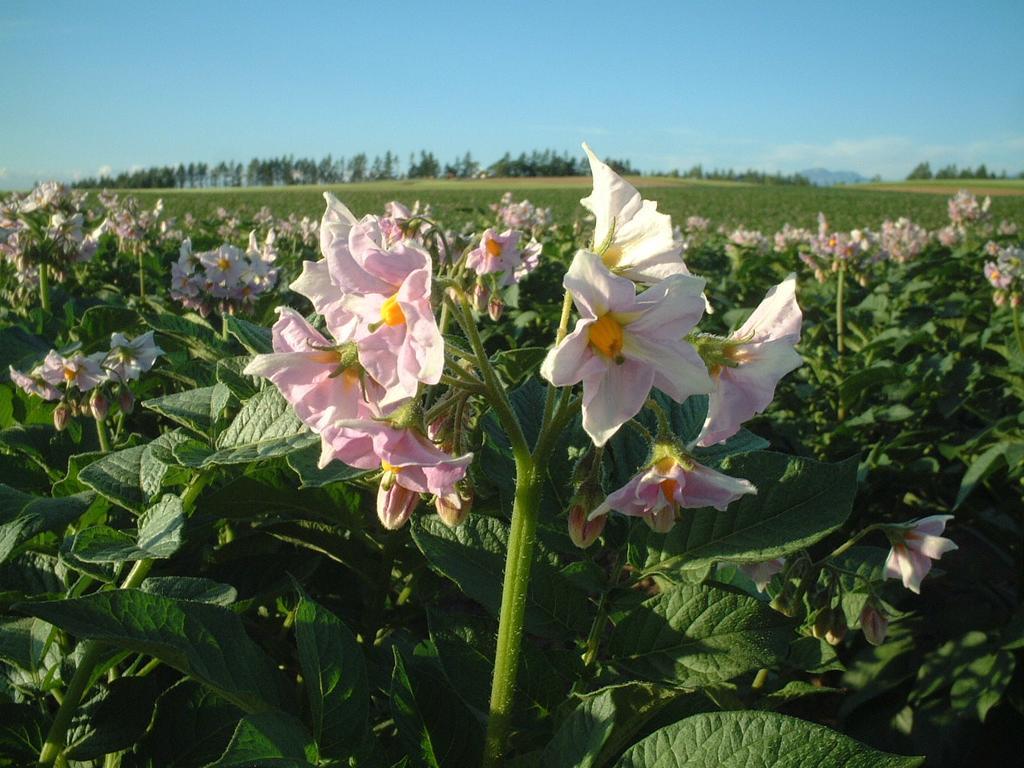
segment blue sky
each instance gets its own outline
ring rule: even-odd
[[[819,166],[899,179],[919,160],[1024,170],[1024,3],[1020,0],[977,3],[904,0],[881,2],[522,2],[463,3],[237,2],[230,0],[167,3],[6,0],[0,7],[0,43],[5,67],[0,82],[0,187],[22,187],[38,178],[97,174],[100,170],[285,154],[306,156],[399,153],[427,148],[446,161],[468,151],[490,163],[504,152],[546,148],[573,151],[585,139],[603,156],[628,157],[641,169],[704,166],[793,171]]]

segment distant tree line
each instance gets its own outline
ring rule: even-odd
[[[907,175],[907,180],[940,179],[1005,179],[1009,178],[1005,169],[1000,172],[989,171],[984,163],[975,168],[966,167],[959,169],[956,164],[950,164],[939,169],[933,173],[929,162],[921,162]],[[1024,171],[1020,171],[1016,177],[1024,179]]]
[[[292,155],[270,158],[254,158],[247,163],[222,161],[216,164],[202,162],[137,169],[112,176],[90,177],[75,182],[74,186],[86,188],[175,188],[182,189],[353,183],[368,181],[427,178],[525,177],[587,176],[590,172],[587,158],[547,149],[513,156],[508,152],[492,164],[483,167],[469,152],[450,162],[442,163],[434,153],[424,150],[411,154],[404,167],[398,155],[390,151],[370,159],[366,153],[336,158],[329,154],[318,161],[312,158],[297,158]],[[684,172],[677,170],[653,172],[649,175],[665,175],[682,178],[748,182],[762,184],[810,184],[806,178],[797,174],[792,175],[770,174],[758,171],[706,170],[698,165]],[[605,158],[605,162],[621,175],[642,175],[628,160]]]

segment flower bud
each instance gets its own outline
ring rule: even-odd
[[[63,431],[66,427],[72,415],[70,406],[67,404],[62,402],[55,407],[53,414],[53,421],[55,428],[59,431]]]
[[[120,409],[124,414],[129,415],[133,412],[134,408],[135,400],[134,396],[130,389],[126,387],[120,391],[118,399]]]
[[[100,389],[94,390],[89,402],[90,410],[94,418],[98,421],[103,421],[106,417],[109,411],[110,405],[108,398],[104,395]]]
[[[825,634],[824,638],[829,644],[834,646],[838,645],[844,640],[847,633],[848,627],[844,611],[840,608],[836,608],[831,613],[831,619],[829,629]]]
[[[676,509],[672,506],[665,506],[660,509],[643,516],[643,519],[652,530],[658,533],[667,533],[675,526],[675,515]]]
[[[405,525],[419,501],[419,494],[404,487],[395,482],[388,484],[382,482],[379,488],[377,498],[377,512],[382,525],[389,530],[397,530]]]
[[[488,302],[490,294],[488,288],[481,282],[477,282],[474,286],[472,296],[472,304],[474,309],[478,312],[484,312],[488,307]]]
[[[435,508],[439,517],[448,527],[453,528],[457,527],[463,523],[469,515],[474,497],[472,489],[468,488],[458,489],[435,498]]]
[[[492,294],[488,302],[487,307],[488,314],[491,320],[495,322],[499,321],[502,315],[505,305],[499,294]]]
[[[781,593],[771,600],[769,604],[772,609],[790,618],[797,616],[799,612],[796,602],[793,596],[788,590],[784,589]]]
[[[568,531],[573,544],[581,549],[585,549],[592,545],[600,536],[606,524],[607,515],[600,515],[592,520],[586,520],[591,509],[582,502],[576,502],[571,507],[568,517]]]
[[[820,609],[814,614],[812,628],[812,633],[815,638],[820,639],[824,639],[831,629],[832,623],[832,609],[826,606]]]
[[[866,640],[871,644],[877,646],[883,644],[887,636],[888,622],[888,617],[880,607],[870,599],[865,605],[860,615],[861,628]]]

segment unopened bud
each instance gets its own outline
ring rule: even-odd
[[[848,627],[844,612],[840,607],[832,611],[830,627],[825,636],[825,641],[834,646],[838,645],[844,640],[847,633]]]
[[[472,296],[472,304],[474,309],[478,312],[483,312],[487,310],[490,293],[487,287],[481,282],[477,282],[474,286]]]
[[[488,301],[487,308],[488,314],[491,320],[495,322],[499,321],[502,315],[505,305],[503,301],[499,295],[493,294]]]
[[[72,415],[70,406],[65,403],[60,403],[55,407],[53,414],[53,421],[55,428],[59,431],[63,431],[67,426],[68,422]]]
[[[450,493],[435,497],[435,508],[439,517],[448,527],[453,528],[457,527],[465,521],[470,513],[474,496],[472,488],[456,489]]]
[[[110,403],[107,397],[103,394],[101,390],[95,389],[90,399],[89,404],[92,415],[97,421],[103,421],[106,417],[109,411]]]
[[[866,640],[871,644],[877,646],[883,644],[887,635],[888,623],[888,616],[870,599],[865,605],[860,615],[861,628]]]
[[[792,618],[798,615],[799,611],[794,596],[785,590],[771,600],[769,605],[774,610],[785,616]]]
[[[133,393],[126,387],[120,393],[118,397],[119,407],[124,414],[129,415],[133,412],[134,408],[135,400]]]
[[[675,526],[675,507],[671,506],[665,506],[665,507],[643,516],[643,519],[652,530],[658,533],[667,533]]]
[[[607,514],[600,515],[591,520],[586,519],[592,510],[582,503],[574,503],[571,508],[568,517],[568,531],[573,544],[581,549],[585,549],[592,545],[599,537],[603,531],[607,520]]]
[[[815,638],[820,639],[824,639],[830,630],[832,621],[832,611],[828,606],[820,609],[815,613],[812,628],[812,633]]]
[[[1012,308],[1018,308],[1021,303],[1021,295],[1018,293],[1012,293],[1010,296],[1010,304]]]
[[[377,512],[382,525],[389,530],[397,530],[405,525],[419,501],[419,494],[393,482],[387,488],[383,481],[378,489],[377,504]]]

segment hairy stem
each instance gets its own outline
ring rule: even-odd
[[[51,312],[50,286],[49,281],[48,266],[44,263],[40,263],[38,271],[39,279],[39,292],[41,308],[47,312]]]
[[[531,458],[516,461],[517,477],[502,595],[493,679],[483,765],[487,768],[493,768],[503,763],[503,755],[511,722],[517,673],[522,640],[528,586],[536,536],[541,484],[538,472]]]
[[[1022,330],[1019,305],[1016,304],[1012,304],[1012,318],[1014,330],[1019,352],[1024,356],[1024,334]]]
[[[138,251],[138,255],[137,259],[138,263],[138,270],[139,292],[140,299],[145,299],[146,297],[145,289],[144,266],[144,253],[141,247]]]
[[[99,419],[95,419],[97,436],[100,448],[102,452],[107,453],[111,450],[110,440],[105,420]]]
[[[837,336],[836,345],[838,357],[838,367],[841,374],[843,370],[843,356],[845,352],[845,327],[844,300],[846,277],[845,265],[840,263],[837,279],[836,304],[836,330]],[[839,421],[843,421],[846,415],[846,411],[842,396],[841,387],[837,393],[837,417]]]

